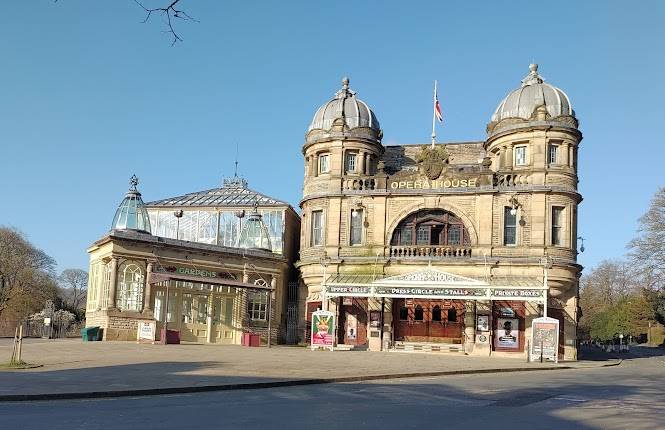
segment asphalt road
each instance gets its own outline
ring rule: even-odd
[[[411,428],[504,429],[665,429],[665,356],[626,359],[621,366],[603,368],[440,377],[323,385],[182,395],[91,400],[9,403],[0,403],[0,429],[170,429],[335,428],[353,429],[360,428],[404,429]]]

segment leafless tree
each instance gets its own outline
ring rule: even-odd
[[[12,302],[28,303],[28,298],[37,298],[43,304],[44,300],[50,297],[54,290],[54,271],[55,261],[41,250],[33,246],[21,233],[14,229],[4,227],[0,227],[0,316]]]
[[[181,9],[177,9],[176,6],[181,0],[169,0],[170,3],[161,7],[151,8],[145,7],[143,3],[139,2],[138,0],[134,0],[136,4],[142,8],[146,13],[145,19],[141,22],[145,23],[149,21],[153,14],[158,14],[164,17],[168,28],[166,32],[171,34],[172,38],[172,46],[183,40],[175,30],[174,22],[178,20],[199,22],[197,20],[191,17],[188,13]]]
[[[652,287],[657,287],[664,291],[665,287],[665,186],[657,191],[652,200],[649,209],[640,219],[637,237],[630,242],[629,246],[631,259],[634,264],[645,276],[653,282]]]
[[[87,293],[88,275],[86,271],[78,269],[65,269],[58,278],[61,289],[61,298],[66,306],[70,309],[75,310],[79,310],[85,306],[86,297]]]

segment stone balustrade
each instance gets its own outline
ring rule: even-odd
[[[421,245],[410,245],[408,246],[390,246],[390,258],[420,258],[424,257],[435,258],[466,257],[472,257],[472,247],[433,246]]]

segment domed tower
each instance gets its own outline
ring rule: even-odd
[[[134,174],[130,180],[130,188],[116,211],[112,225],[111,230],[133,230],[145,233],[151,234],[151,229],[150,220],[144,202],[142,201],[141,194],[137,189],[138,183],[138,179]]]
[[[543,185],[549,183],[562,183],[576,189],[577,183],[577,148],[582,136],[578,129],[578,123],[570,100],[564,91],[548,83],[538,74],[538,64],[530,64],[528,75],[522,80],[520,87],[510,92],[498,105],[487,127],[488,137],[484,147],[493,160],[492,167],[496,172],[509,175],[499,179],[499,185]]]
[[[582,268],[577,263],[577,207],[582,198],[577,189],[577,153],[582,136],[572,103],[564,91],[546,82],[540,75],[536,64],[531,64],[527,75],[521,82],[521,86],[511,92],[499,103],[487,127],[488,136],[485,142],[485,148],[492,162],[498,189],[494,203],[495,219],[499,220],[494,227],[493,255],[510,255],[524,257],[534,262],[529,273],[536,275],[543,272],[543,264],[548,268],[549,304],[548,316],[559,318],[565,328],[565,339],[575,339],[575,325],[569,322],[577,320],[578,281]],[[575,356],[574,348],[566,344],[566,357]]]
[[[305,163],[305,175],[303,189],[300,258],[299,266],[304,283],[307,288],[307,301],[320,306],[320,286],[323,276],[321,261],[332,261],[328,274],[333,272],[342,255],[364,252],[376,242],[367,227],[368,219],[373,213],[372,201],[367,195],[353,194],[357,190],[372,190],[377,187],[379,160],[384,151],[381,141],[383,134],[378,120],[368,105],[357,97],[355,92],[349,88],[349,78],[343,78],[341,88],[332,98],[317,110],[305,136],[305,142],[302,149]]]
[[[349,78],[343,78],[342,87],[333,98],[318,109],[307,131],[303,152],[305,159],[305,172],[304,193],[306,197],[309,193],[332,190],[329,185],[338,184],[341,177],[359,178],[375,174],[379,157],[384,150],[381,144],[382,132],[378,120],[366,103],[356,97],[356,93],[349,88]]]

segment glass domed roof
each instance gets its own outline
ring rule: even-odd
[[[130,188],[116,211],[111,230],[135,230],[151,234],[151,227],[149,217],[140,193],[137,189],[138,179],[134,174],[130,180]]]
[[[272,248],[269,234],[256,205],[255,206],[253,212],[249,214],[247,218],[243,224],[241,232],[238,238],[237,247],[239,248],[267,250],[271,252]]]

